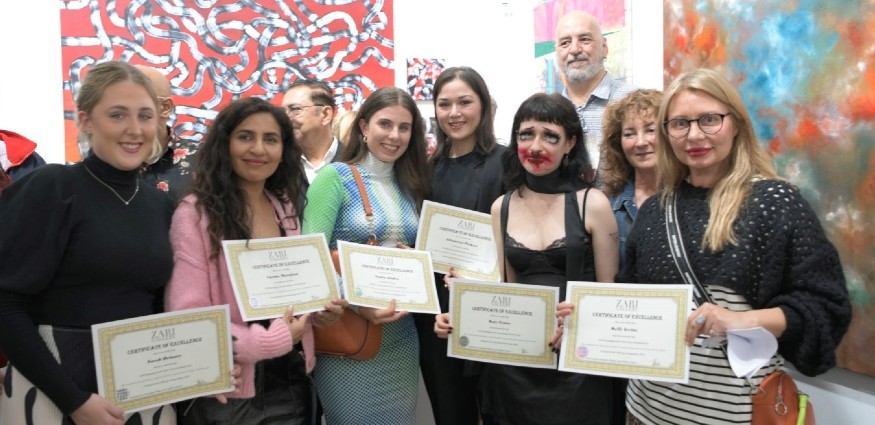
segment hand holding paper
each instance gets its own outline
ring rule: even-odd
[[[737,377],[751,377],[771,359],[777,351],[778,345],[775,336],[763,327],[757,327],[748,329],[727,330],[728,347],[727,354],[731,368]]]

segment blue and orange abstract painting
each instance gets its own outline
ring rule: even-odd
[[[760,0],[755,2],[715,0],[664,0],[665,34],[664,74],[666,85],[682,72],[701,67],[717,69],[735,83],[752,115],[760,142],[772,153],[779,173],[798,186],[815,209],[829,237],[839,250],[854,308],[854,317],[850,329],[838,351],[840,366],[875,377],[875,291],[875,3],[864,0],[848,0],[839,3],[831,0]]]

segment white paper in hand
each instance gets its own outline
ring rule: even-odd
[[[728,348],[727,352],[730,366],[737,377],[752,377],[754,373],[766,364],[776,352],[778,347],[777,341],[774,335],[763,327],[755,327],[757,328],[731,330],[727,331]]]

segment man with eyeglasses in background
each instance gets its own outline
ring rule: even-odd
[[[604,66],[608,52],[608,45],[600,27],[600,22],[592,15],[579,9],[563,15],[557,23],[555,40],[556,62],[561,72],[559,74],[565,87],[563,95],[572,101],[575,106],[585,134],[587,151],[593,168],[597,171],[599,160],[599,147],[602,142],[602,119],[607,103],[622,99],[637,88],[610,76]]]
[[[171,133],[170,128],[167,123],[175,107],[171,92],[171,86],[165,75],[155,68],[144,66],[137,67],[150,79],[159,101],[158,108],[158,131],[156,136],[164,152],[153,163],[145,167],[141,176],[142,181],[168,193],[174,202],[178,202],[192,179],[191,171],[195,168],[192,162],[192,155],[197,151],[197,143],[176,138]]]
[[[326,84],[316,80],[299,79],[288,88],[282,100],[282,106],[285,110],[292,123],[295,140],[301,148],[303,153],[301,158],[308,182],[312,183],[319,171],[328,164],[337,160],[342,146],[332,132],[332,124],[336,111],[332,89]]]

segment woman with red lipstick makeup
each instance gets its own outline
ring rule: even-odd
[[[337,248],[337,240],[366,244],[372,233],[365,214],[362,197],[352,170],[355,166],[360,173],[373,213],[373,234],[381,246],[414,246],[418,224],[418,212],[430,189],[429,175],[427,171],[424,121],[412,97],[403,90],[394,87],[380,88],[369,96],[358,111],[341,161],[330,164],[321,171],[308,189],[308,203],[304,212],[303,233],[324,233],[331,249]],[[383,331],[379,353],[370,360],[362,361],[332,356],[319,356],[314,376],[328,425],[359,424],[403,425],[414,424],[419,376],[419,347],[416,327],[412,317],[404,311],[396,311],[394,299],[387,308],[354,307],[353,311],[373,323],[382,325]]]
[[[815,213],[795,186],[777,177],[769,156],[757,141],[751,119],[736,89],[716,71],[700,69],[681,76],[667,88],[656,119],[660,125],[657,154],[662,192],[643,203],[627,242],[626,261],[616,281],[658,284],[684,282],[678,264],[687,263],[707,295],[695,296],[698,307],[688,316],[686,338],[691,351],[689,383],[670,383],[630,380],[626,398],[628,424],[751,423],[751,396],[765,376],[781,367],[785,358],[806,376],[821,374],[836,365],[834,351],[848,327],[852,312],[838,253],[826,237]],[[760,327],[777,338],[777,353],[749,378],[735,376],[724,349],[726,331]],[[681,251],[673,252],[667,242],[667,213],[675,211]]]
[[[128,63],[109,61],[90,67],[76,92],[77,120],[81,139],[89,141],[92,153],[81,162],[73,165],[50,164],[34,171],[1,192],[0,211],[4,224],[0,229],[0,344],[11,362],[0,401],[0,424],[124,424],[125,416],[121,409],[99,396],[90,327],[95,324],[153,314],[173,266],[168,233],[173,206],[168,196],[153,187],[139,184],[138,171],[157,150],[156,135],[158,128],[158,100],[148,77]],[[130,414],[127,423],[176,424],[175,414],[170,405]]]
[[[618,265],[617,227],[608,200],[603,193],[591,187],[593,182],[579,177],[592,175],[582,128],[573,104],[559,94],[535,94],[522,103],[514,118],[510,145],[504,157],[505,183],[510,191],[495,201],[491,208],[496,243],[504,281],[558,287],[563,300],[567,281],[589,281],[612,282]],[[530,424],[609,424],[611,415],[611,380],[604,377],[496,364],[483,364],[480,380],[481,409],[485,423],[525,425]]]
[[[254,239],[296,235],[300,233],[300,212],[303,208],[306,181],[300,158],[302,152],[294,140],[292,125],[284,111],[259,98],[251,97],[232,102],[217,115],[200,148],[191,193],[182,200],[174,213],[170,237],[174,256],[174,270],[165,295],[165,306],[170,311],[224,304],[230,305],[234,361],[242,367],[238,392],[226,394],[227,404],[209,396],[182,403],[180,422],[186,424],[310,424],[311,388],[308,375],[316,362],[313,347],[312,324],[331,325],[339,319],[345,302],[338,300],[327,306],[325,311],[295,317],[291,306],[282,318],[251,322],[244,322],[238,307],[222,249],[222,240]]]
[[[504,192],[502,156],[506,148],[497,144],[493,128],[494,116],[488,87],[478,72],[468,67],[454,67],[444,70],[438,77],[435,84],[434,106],[437,122],[436,135],[438,143],[436,151],[429,159],[432,172],[432,201],[488,214],[493,202]],[[438,337],[434,331],[435,315],[415,314],[420,342],[420,364],[423,378],[431,403],[436,425],[476,425],[479,417],[476,400],[476,374],[463,360],[447,357],[447,339]],[[435,278],[441,311],[447,313],[449,305],[449,289],[444,283],[444,275],[436,273]]]

